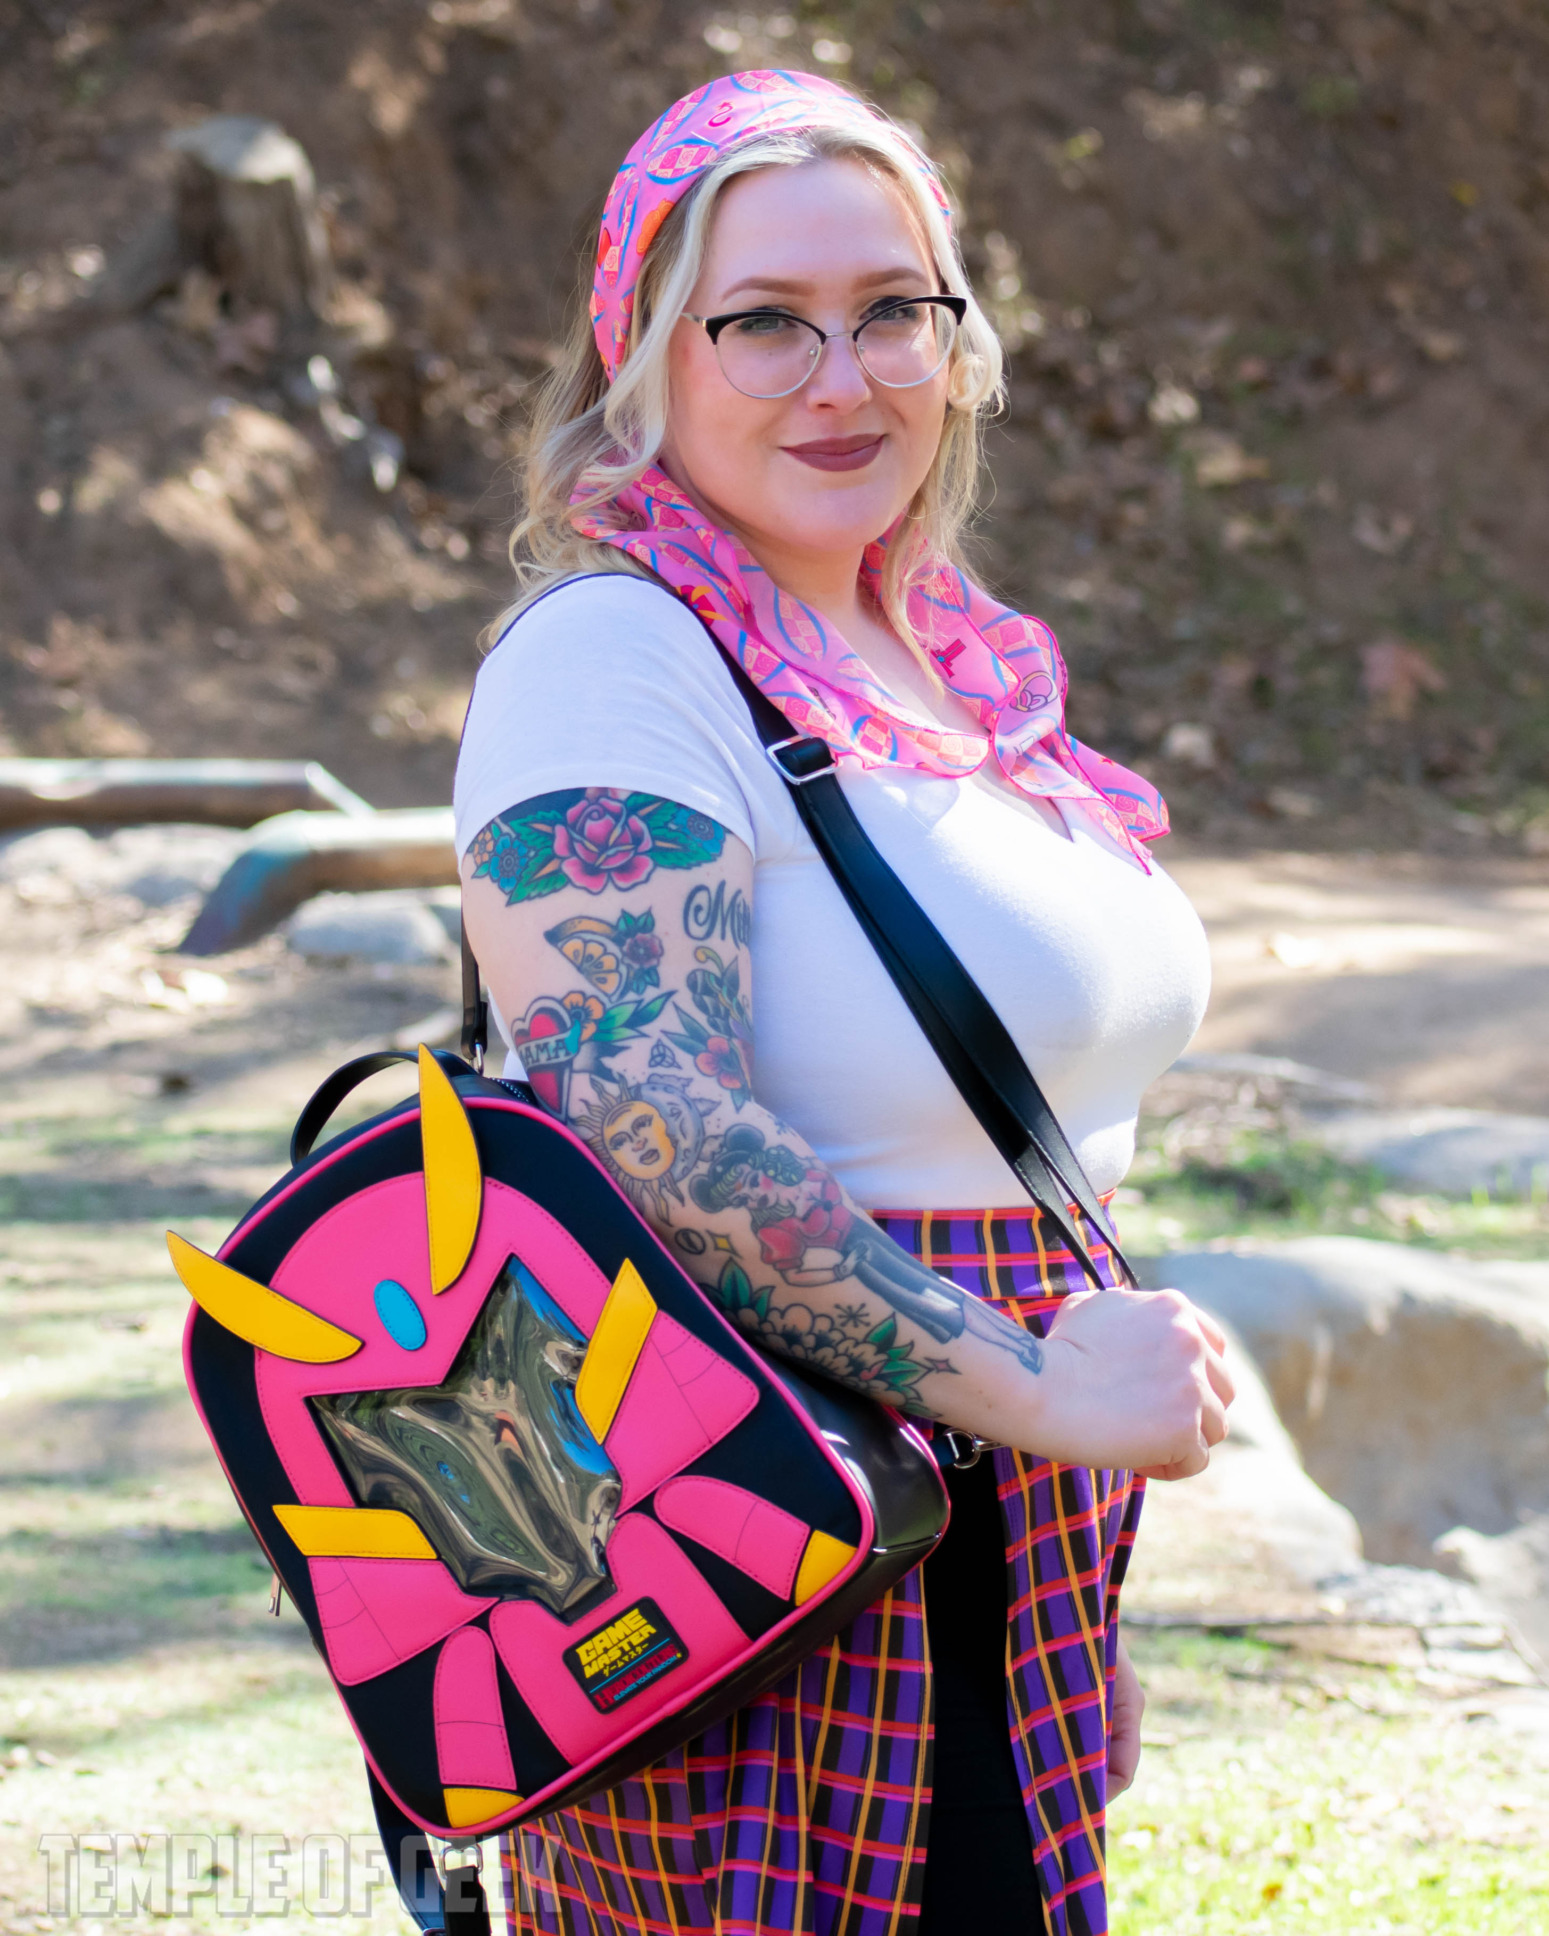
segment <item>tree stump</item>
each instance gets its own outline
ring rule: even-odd
[[[254,116],[223,115],[170,135],[169,144],[183,157],[177,184],[177,221],[180,255],[186,265],[203,267],[221,284],[235,310],[274,312],[285,323],[325,318],[332,292],[333,274],[327,238],[318,210],[314,174],[303,148],[276,124]]]

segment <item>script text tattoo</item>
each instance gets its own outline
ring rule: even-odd
[[[713,940],[730,941],[738,949],[747,947],[751,939],[751,911],[741,889],[733,889],[728,898],[724,881],[718,881],[713,890],[704,883],[695,884],[684,900],[683,927],[690,938],[701,943]]]

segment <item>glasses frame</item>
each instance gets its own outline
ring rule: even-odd
[[[927,305],[945,309],[954,319],[955,328],[961,328],[968,305],[966,297],[938,293],[929,295],[897,298],[881,306],[853,328],[826,332],[806,318],[772,304],[705,317],[685,311],[683,317],[703,328],[717,354],[718,365],[726,375],[718,354],[718,340],[722,332],[733,323],[757,317],[776,315],[807,328],[817,339],[817,348],[800,380],[785,390],[759,395],[741,390],[734,382],[732,387],[753,400],[776,400],[797,393],[817,371],[828,342],[848,337],[854,347],[857,364],[868,380],[891,390],[917,387],[938,373],[951,354],[951,343],[931,371],[907,384],[894,384],[874,375],[863,361],[859,339],[866,327],[890,314],[894,309]]]

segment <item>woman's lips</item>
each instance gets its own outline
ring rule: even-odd
[[[859,469],[870,463],[880,449],[884,439],[881,433],[813,441],[799,446],[783,446],[788,455],[813,468],[835,472]]]

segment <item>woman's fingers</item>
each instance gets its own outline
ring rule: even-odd
[[[1209,1452],[1202,1446],[1187,1456],[1165,1464],[1137,1468],[1137,1476],[1149,1480],[1168,1482],[1195,1476],[1206,1469],[1209,1463]]]
[[[1130,1786],[1138,1769],[1141,1756],[1141,1726],[1146,1700],[1137,1675],[1122,1641],[1118,1644],[1112,1695],[1112,1720],[1107,1759],[1108,1776],[1107,1797],[1110,1802]]]
[[[1223,1357],[1215,1350],[1207,1354],[1206,1366],[1207,1376],[1212,1389],[1223,1406],[1228,1406],[1234,1401],[1236,1394],[1235,1382]]]
[[[1211,1449],[1228,1437],[1227,1411],[1235,1394],[1235,1383],[1225,1361],[1226,1339],[1219,1325],[1176,1289],[1151,1292],[1118,1290],[1078,1293],[1063,1300],[1046,1335],[1040,1429],[1031,1448],[1068,1463],[1129,1467],[1160,1477],[1185,1477],[1204,1469]]]
[[[1199,1328],[1213,1352],[1219,1356],[1227,1350],[1227,1341],[1224,1333],[1218,1323],[1204,1310],[1196,1305],[1192,1305]]]

